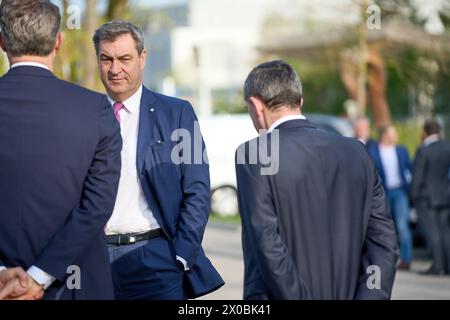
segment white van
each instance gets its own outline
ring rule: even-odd
[[[210,168],[212,198],[211,199],[211,211],[215,214],[222,216],[238,215],[237,193],[235,169],[235,153],[238,146],[245,142],[254,138],[258,135],[248,114],[222,114],[220,115],[213,115],[199,118],[200,127],[207,149]],[[306,115],[307,119],[322,129],[333,133],[351,137],[353,134],[353,129],[349,121],[335,116],[318,114]]]

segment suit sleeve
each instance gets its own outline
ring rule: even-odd
[[[426,163],[425,158],[423,154],[423,150],[421,147],[417,153],[414,163],[413,171],[413,175],[410,192],[411,198],[414,204],[420,197],[422,195],[420,194],[422,185],[423,185],[424,181],[424,175],[426,171]]]
[[[101,102],[103,106],[99,116],[99,127],[100,135],[94,157],[85,179],[79,206],[73,209],[65,224],[53,237],[44,249],[34,265],[62,282],[65,277],[68,266],[73,265],[93,239],[104,232],[104,227],[111,215],[114,207],[120,173],[121,160],[120,155],[122,144],[119,125],[105,96]]]
[[[408,167],[411,173],[413,172],[413,165],[411,159],[409,155],[409,153],[410,152],[406,151],[407,153],[408,163]]]
[[[188,130],[191,135],[191,161],[181,163],[181,182],[183,195],[183,199],[180,211],[180,216],[176,235],[174,239],[174,246],[176,255],[184,259],[189,269],[192,267],[201,249],[201,244],[205,230],[209,215],[210,205],[210,187],[209,166],[206,160],[205,162],[202,154],[206,154],[206,148],[201,135],[197,118],[191,105],[186,103],[181,114],[180,123],[179,128]]]
[[[409,186],[412,180],[412,176],[413,170],[410,156],[408,151],[405,147],[404,149],[406,165],[406,169],[408,172],[409,177],[409,181],[407,181]]]
[[[368,220],[367,231],[362,250],[361,269],[361,274],[358,282],[358,286],[355,299],[388,299],[390,298],[396,271],[396,265],[398,257],[398,252],[397,237],[394,224],[391,216],[388,210],[384,191],[379,177],[374,168],[372,168],[372,172],[374,179],[371,213]]]
[[[302,279],[299,276],[292,258],[289,253],[286,245],[280,235],[277,214],[274,207],[272,194],[270,188],[268,176],[260,173],[261,166],[250,164],[239,164],[238,158],[237,154],[236,163],[236,170],[238,189],[238,198],[243,230],[246,240],[250,242],[246,247],[251,247],[257,262],[256,268],[258,268],[267,288],[270,292],[270,296],[274,299],[310,299],[309,290]]]

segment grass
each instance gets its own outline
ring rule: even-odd
[[[225,223],[232,224],[240,224],[241,222],[240,215],[238,214],[231,216],[227,216],[223,217],[218,215],[215,213],[210,213],[209,221]]]

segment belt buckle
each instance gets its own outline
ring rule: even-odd
[[[132,236],[130,236],[129,239],[130,244],[134,244],[136,241],[136,237]]]

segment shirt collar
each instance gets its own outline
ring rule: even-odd
[[[11,69],[16,67],[25,66],[30,66],[43,68],[49,70],[50,70],[49,67],[43,64],[35,62],[30,61],[28,62],[21,62],[15,63],[10,67]]]
[[[434,134],[424,139],[423,144],[425,146],[427,146],[439,140],[439,136],[438,134]]]
[[[143,90],[142,88],[142,84],[135,93],[130,97],[124,101],[122,101],[122,103],[127,111],[133,114],[137,112],[139,109]],[[112,106],[113,105],[118,101],[113,100],[108,94],[108,99]]]
[[[306,117],[300,114],[296,115],[290,115],[282,117],[273,123],[268,130],[268,133],[272,132],[274,129],[283,123],[288,121],[295,120],[306,120]]]

